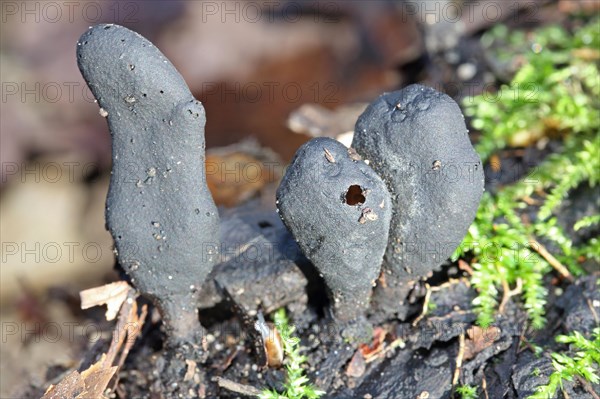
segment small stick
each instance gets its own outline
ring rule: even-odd
[[[461,259],[458,260],[458,265],[459,269],[464,271],[468,273],[469,275],[473,275],[474,272],[470,265],[465,261]]]
[[[485,376],[485,372],[483,370],[482,372],[483,376],[482,383],[482,389],[485,395],[485,399],[489,399],[489,397],[487,389],[487,381]]]
[[[228,390],[242,395],[256,397],[262,392],[258,389],[250,385],[241,384],[225,378],[221,377],[216,377],[216,381],[219,387],[223,388]]]
[[[462,368],[462,364],[464,356],[465,346],[465,336],[463,332],[459,337],[459,349],[456,360],[456,366],[454,372],[452,383],[451,397],[453,397],[455,392],[456,386],[458,382]]]
[[[503,292],[503,296],[500,304],[498,308],[498,312],[503,315],[504,309],[510,298],[519,294],[522,292],[522,278],[517,278],[516,282],[516,286],[514,290],[510,290],[510,288],[506,280],[502,279]]]
[[[128,287],[127,295],[119,311],[119,316],[114,330],[113,331],[111,344],[106,354],[106,357],[103,364],[106,368],[111,367],[125,341],[128,331],[126,326],[128,326],[131,315],[137,313],[137,292],[132,287]]]
[[[451,319],[456,316],[459,315],[463,315],[470,314],[473,312],[470,310],[455,310],[443,316],[433,316],[429,318],[429,321],[434,322],[445,321],[443,320]]]
[[[234,350],[228,355],[222,364],[215,364],[211,366],[211,367],[223,372],[229,367],[236,356],[240,353],[241,349],[239,346],[236,346]]]
[[[405,343],[404,342],[401,338],[397,338],[384,348],[379,349],[373,353],[372,354],[371,356],[365,359],[365,363],[369,364],[370,363],[378,359],[378,358],[382,358],[383,356],[384,355],[398,347],[402,348]]]
[[[600,396],[595,392],[593,388],[589,382],[580,376],[579,375],[575,375],[575,376],[578,381],[591,396],[595,399],[600,399]]]
[[[516,353],[518,354],[527,349],[529,349],[532,353],[537,354],[536,350],[531,343],[525,338],[526,330],[525,328],[519,338],[520,342],[526,346],[522,348],[517,347],[517,351]]]
[[[533,238],[530,238],[530,243],[533,250],[534,250],[541,256],[560,274],[565,278],[571,282],[575,281],[573,277],[565,266],[560,263],[553,255],[549,253],[543,245]]]
[[[596,324],[600,324],[600,320],[596,311],[594,308],[592,301],[588,298],[589,299],[586,299],[588,306],[595,320]]]
[[[123,350],[122,350],[118,364],[119,370],[122,367],[130,351],[134,344],[136,339],[139,335],[141,333],[144,322],[147,315],[147,306],[145,303],[142,307],[140,315],[137,319],[137,323],[139,324],[139,327],[133,331],[127,329],[127,339],[124,346]],[[132,312],[137,311],[137,306],[132,308]],[[134,316],[129,318],[129,320],[133,320]]]
[[[469,283],[468,279],[462,277],[457,279],[451,278],[448,281],[441,284],[437,286],[431,287],[430,288],[432,292],[436,292],[440,291],[445,288],[451,287],[453,285],[463,282],[467,284]]]
[[[412,326],[416,327],[420,321],[424,318],[427,313],[428,306],[430,299],[432,291],[430,285],[426,283],[425,286],[427,291],[424,300],[422,311],[420,315],[413,321]]]
[[[523,202],[524,202],[528,205],[533,206],[538,205],[540,202],[534,199],[529,196],[526,196],[522,197]]]
[[[325,156],[328,162],[333,163],[335,163],[335,159],[334,157],[328,149],[324,148]]]

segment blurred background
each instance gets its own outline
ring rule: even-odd
[[[351,131],[358,115],[376,95],[419,81],[459,99],[486,91],[516,66],[497,64],[480,42],[481,33],[502,22],[510,27],[532,27],[561,21],[574,12],[598,12],[597,1],[428,0],[416,1],[278,1],[177,1],[3,1],[0,40],[2,95],[0,123],[1,180],[0,185],[1,254],[0,283],[2,338],[0,397],[6,397],[17,384],[48,379],[53,371],[47,367],[60,362],[65,368],[77,362],[80,349],[111,330],[84,321],[91,314],[80,311],[78,291],[115,279],[111,237],[104,228],[104,204],[109,179],[111,154],[109,130],[78,70],[75,57],[76,40],[90,25],[115,22],[137,31],[157,45],[181,73],[195,95],[206,107],[207,162],[213,165],[207,178],[218,206],[230,208],[252,198],[260,198],[266,207],[273,206],[276,183],[297,148],[312,136],[338,136]],[[260,173],[258,178],[245,178],[244,172],[250,164],[273,173]]]

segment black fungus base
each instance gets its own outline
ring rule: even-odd
[[[317,138],[309,141],[298,150],[277,191],[277,205],[280,216],[304,253],[323,277],[330,292],[336,318],[343,321],[349,321],[362,316],[368,306],[372,288],[380,272],[380,266],[386,245],[391,213],[391,199],[383,181],[369,166],[338,141],[328,138]]]
[[[390,228],[389,241],[384,260],[384,269],[390,273],[387,280],[388,285],[396,285],[427,276],[451,255],[461,242],[474,218],[484,189],[484,176],[480,158],[472,146],[461,110],[450,97],[431,88],[420,85],[411,85],[401,90],[384,94],[371,103],[357,121],[352,145],[361,156],[370,161],[370,166],[384,179],[391,194],[394,210]]]
[[[355,349],[338,336],[334,326],[316,315],[313,308],[304,308],[304,315],[309,318],[297,329],[310,367],[307,371],[310,379],[328,393],[323,398],[358,398],[371,397],[375,399],[414,398],[427,391],[430,398],[447,399],[451,397],[451,380],[455,369],[458,350],[458,337],[474,324],[475,315],[468,310],[475,293],[466,283],[458,282],[433,293],[430,300],[438,306],[414,327],[411,323],[420,311],[421,301],[413,305],[406,322],[385,322],[380,325],[391,333],[386,342],[402,337],[406,346],[389,352],[367,365],[363,375],[354,379],[346,375],[347,365]],[[172,352],[166,354],[160,349],[165,337],[160,325],[147,322],[142,336],[136,343],[119,374],[117,397],[136,398],[167,397],[239,398],[243,396],[218,387],[215,378],[220,377],[259,388],[268,387],[280,388],[284,375],[283,370],[261,368],[252,354],[251,343],[245,338],[243,324],[228,312],[219,312],[214,309],[212,322],[206,324],[209,343],[205,363],[197,362],[198,374],[190,380],[183,381],[189,363],[171,360]],[[600,300],[597,275],[580,279],[567,287],[561,297],[550,296],[547,328],[538,331],[527,329],[526,314],[511,303],[495,325],[501,329],[498,334],[489,333],[487,337],[495,343],[463,363],[460,383],[480,386],[485,378],[489,398],[522,399],[533,393],[535,387],[545,383],[553,370],[549,356],[535,357],[524,341],[547,346],[548,350],[559,350],[553,336],[576,329],[587,334],[597,324],[589,304]],[[593,399],[578,383],[565,381],[564,389],[571,398]],[[45,385],[30,387],[18,395],[24,398],[39,398],[45,389]],[[107,340],[89,349],[89,363],[109,347]]]
[[[97,25],[84,33],[77,44],[77,61],[82,74],[99,104],[101,114],[107,117],[112,139],[112,173],[106,204],[107,227],[113,237],[119,263],[130,276],[133,284],[145,295],[151,297],[161,310],[174,340],[193,343],[201,332],[193,305],[199,288],[218,259],[219,245],[219,216],[207,186],[205,176],[205,150],[204,127],[206,120],[203,106],[193,97],[184,80],[174,67],[154,45],[137,33],[117,25]]]

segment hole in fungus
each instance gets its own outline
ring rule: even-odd
[[[366,200],[366,199],[363,193],[363,189],[358,185],[351,185],[348,189],[345,196],[345,203],[351,206],[358,205],[362,205]]]
[[[260,221],[258,224],[261,229],[272,227],[272,224],[270,222],[266,221]]]

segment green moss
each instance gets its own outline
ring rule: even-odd
[[[554,371],[549,377],[546,385],[539,386],[534,394],[529,396],[528,399],[552,399],[555,395],[558,388],[562,389],[564,381],[572,381],[576,378],[580,378],[592,384],[598,384],[600,381],[599,373],[600,363],[600,328],[596,328],[592,335],[592,340],[588,340],[580,333],[576,331],[568,335],[560,335],[556,337],[556,342],[570,345],[570,350],[563,352],[554,352],[550,354]]]
[[[476,399],[478,398],[477,391],[477,387],[475,387],[468,385],[461,385],[456,388],[456,393],[459,395],[460,399]]]
[[[544,284],[544,277],[553,270],[547,261],[536,253],[539,240],[549,243],[551,255],[576,276],[584,273],[581,262],[587,259],[600,260],[600,242],[595,238],[576,246],[557,222],[556,212],[572,190],[581,185],[595,187],[600,178],[600,85],[599,80],[600,40],[599,19],[597,18],[570,33],[558,26],[546,27],[528,34],[508,31],[507,27],[497,27],[482,38],[484,45],[490,46],[497,41],[502,41],[505,51],[498,54],[498,61],[506,63],[522,60],[511,82],[502,86],[494,97],[484,94],[464,101],[465,113],[471,117],[473,127],[481,132],[481,136],[476,147],[484,161],[508,145],[530,145],[541,139],[561,140],[560,149],[548,157],[525,177],[493,194],[485,193],[476,218],[462,244],[453,255],[454,261],[460,257],[470,260],[473,271],[472,282],[479,293],[474,303],[480,325],[487,326],[492,323],[503,294],[508,289],[514,294],[519,294],[533,326],[540,329],[544,324],[547,289]],[[581,219],[574,225],[576,230],[597,225],[600,219],[598,214]],[[520,216],[526,210],[529,219]]]
[[[540,137],[547,133],[565,133],[596,132],[600,127],[600,115],[597,111],[600,94],[600,86],[598,82],[598,51],[600,44],[598,29],[599,20],[595,19],[571,34],[558,26],[545,27],[529,34],[519,31],[510,33],[504,25],[494,28],[483,37],[483,43],[490,47],[499,42],[503,50],[495,56],[506,64],[522,64],[510,82],[501,86],[497,93],[488,93],[465,100],[465,113],[472,118],[472,126],[484,133],[476,147],[484,162],[497,150],[522,137]]]
[[[284,352],[286,359],[286,364],[285,368],[287,374],[283,393],[278,393],[277,391],[264,389],[259,397],[261,399],[319,399],[325,392],[318,390],[310,383],[308,377],[304,376],[305,371],[303,367],[307,360],[306,356],[301,354],[299,344],[301,340],[293,335],[295,328],[289,324],[285,310],[282,308],[274,313],[274,322],[283,342]]]

